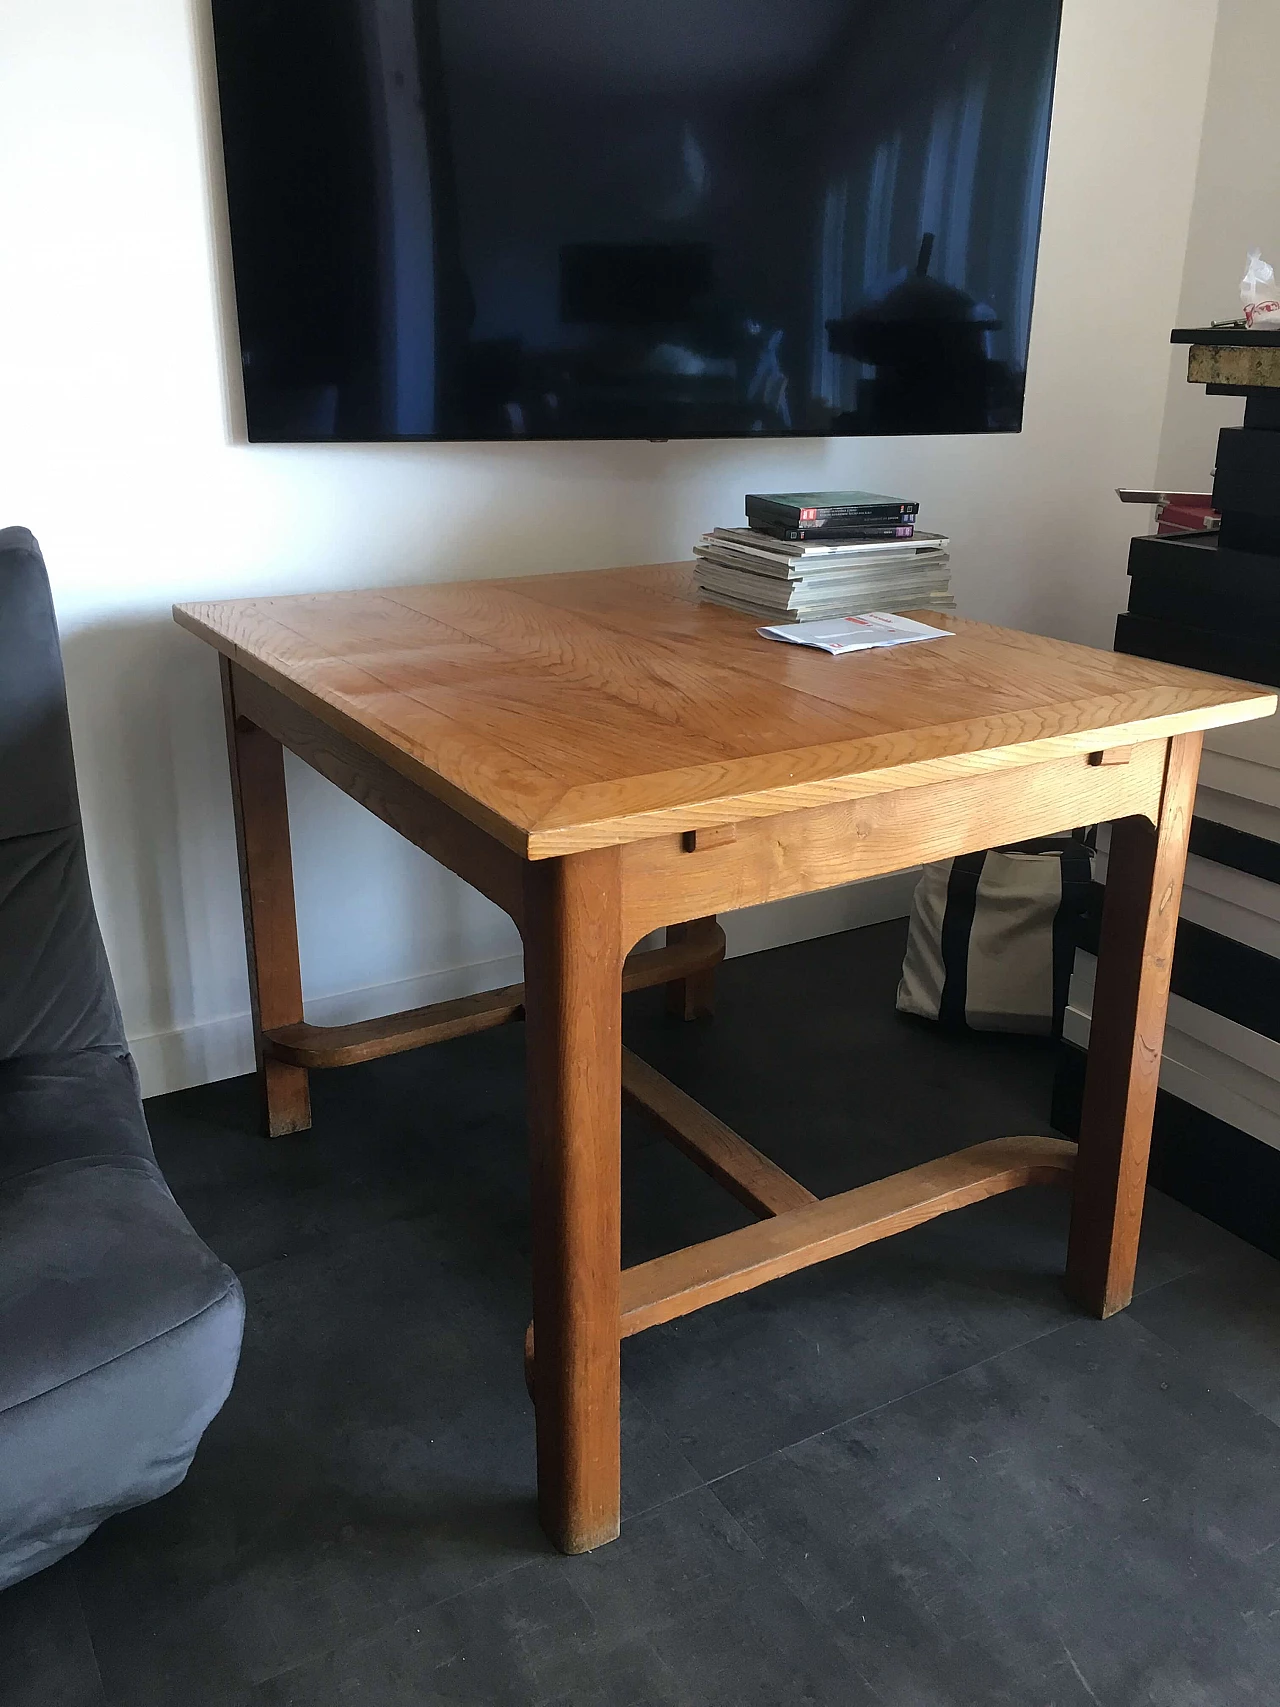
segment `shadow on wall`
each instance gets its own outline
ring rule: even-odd
[[[102,623],[62,636],[77,763],[95,894],[131,1038],[173,1025],[177,1015],[194,1011],[195,970],[211,933],[199,921],[236,873],[225,760],[207,738],[217,697],[216,672],[195,669],[189,652],[160,620]],[[236,1006],[247,1006],[247,987],[241,967]],[[227,799],[226,825],[220,825],[215,800]],[[113,850],[110,866],[98,856],[106,848]],[[190,823],[193,805],[206,821]]]
[[[69,633],[63,639],[75,747],[96,900],[131,1042],[150,1093],[250,1068],[247,988],[235,845],[217,666],[213,652],[163,618],[98,624]],[[306,767],[289,760],[288,771],[304,990],[323,1007],[322,1020],[353,1018],[420,999],[412,988],[402,998],[384,988],[519,955],[519,937],[505,916]]]

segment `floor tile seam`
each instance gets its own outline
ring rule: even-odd
[[[245,1692],[234,1697],[235,1707],[252,1702],[261,1690],[317,1663],[349,1653],[353,1654],[379,1641],[398,1626],[413,1617],[422,1617],[539,1564],[554,1560],[556,1554],[549,1552],[545,1557],[528,1559],[478,1579],[462,1588],[409,1610],[399,1610],[388,1621],[363,1630],[352,1639],[329,1646],[320,1646],[261,1676],[248,1679]],[[133,1700],[108,1694],[103,1684],[103,1707],[135,1707]],[[227,1697],[227,1704],[231,1707],[232,1697]]]
[[[667,1507],[688,1495],[705,1490],[709,1485],[708,1480],[677,1446],[666,1424],[648,1405],[633,1386],[623,1378],[621,1385],[630,1401],[642,1411],[655,1428],[659,1429],[697,1480],[696,1487],[679,1489],[638,1510],[628,1513],[623,1522],[629,1524]]]
[[[368,1649],[414,1618],[421,1619],[469,1596],[491,1588],[498,1583],[505,1582],[535,1567],[562,1564],[576,1556],[561,1554],[549,1542],[545,1553],[484,1577],[449,1594],[411,1610],[402,1610],[386,1623],[361,1633],[353,1640],[331,1647],[318,1649],[250,1683],[250,1696],[245,1698],[246,1703],[266,1686],[285,1680],[292,1674],[326,1660]],[[584,1613],[590,1615],[590,1609],[575,1585],[570,1581],[567,1586]],[[685,1495],[705,1492],[705,1487],[687,1490]],[[118,1707],[133,1707],[130,1703],[122,1703]],[[117,1707],[115,1703],[108,1702],[107,1707]]]
[[[770,1462],[852,1424],[865,1420],[977,1370],[1008,1355],[1069,1331],[1078,1331],[1082,1326],[1104,1325],[1091,1316],[1083,1315],[1075,1321],[1064,1323],[1011,1345],[894,1398],[843,1419],[707,1480],[705,1487],[719,1499],[718,1485],[746,1471],[767,1466]],[[1192,1358],[1126,1309],[1109,1320],[1127,1320],[1132,1327],[1156,1341],[1177,1359],[1192,1368]],[[1280,1425],[1224,1382],[1205,1382],[1202,1374],[1199,1378],[1209,1391],[1228,1394],[1272,1429],[1280,1433]]]
[[[1233,1260],[1229,1257],[1210,1258],[1205,1264],[1197,1264],[1176,1274],[1170,1274],[1146,1287],[1135,1287],[1130,1303],[1125,1309],[1117,1314],[1127,1313],[1134,1305],[1153,1297],[1167,1288],[1181,1284],[1195,1277],[1209,1274],[1221,1263]]]
[[[696,1487],[682,1489],[669,1494],[638,1510],[628,1512],[621,1520],[623,1526],[639,1521],[665,1509],[680,1500],[694,1494],[708,1490],[712,1484],[701,1480]]]
[[[885,1401],[839,1419],[812,1433],[762,1454],[757,1458],[747,1460],[729,1470],[704,1478],[704,1486],[711,1488],[724,1479],[767,1462],[772,1458],[821,1438],[839,1428],[845,1427],[978,1368],[1010,1352],[1025,1348],[1066,1329],[1095,1322],[1095,1318],[1085,1312],[1071,1321],[1063,1322],[1010,1344],[996,1351]],[[1179,1283],[1202,1270],[1191,1269],[1156,1283],[1134,1296],[1134,1302],[1154,1295],[1165,1287]],[[1206,1264],[1206,1268],[1232,1259],[1219,1257]],[[1253,1409],[1257,1409],[1232,1389],[1227,1389]],[[1160,1336],[1163,1343],[1176,1352],[1178,1348]],[[1144,1327],[1139,1318],[1135,1315],[1130,1319]],[[1266,1421],[1272,1421],[1262,1412],[1258,1412]]]
[[[837,1420],[810,1434],[780,1446],[707,1479],[704,1485],[713,1491],[719,1483],[743,1472],[767,1464],[771,1460],[818,1440],[829,1434],[863,1420],[986,1366],[1002,1357],[1026,1348],[1059,1333],[1091,1324],[1094,1318],[1082,1316],[1072,1321],[1063,1322],[1010,1344],[893,1397]]]
[[[1280,1277],[1280,1260],[1267,1251],[1240,1238],[1242,1249],[1216,1253],[1181,1276],[1173,1277],[1148,1290],[1154,1291],[1179,1279],[1184,1280],[1196,1275],[1208,1277],[1227,1270],[1243,1261],[1255,1262],[1265,1260],[1270,1262]]]
[[[1232,1261],[1233,1257],[1219,1257],[1210,1257],[1202,1262],[1194,1262],[1188,1267],[1177,1273],[1168,1274],[1164,1278],[1145,1286],[1135,1285],[1131,1301],[1133,1303],[1151,1296],[1168,1286],[1187,1280],[1193,1277],[1210,1273],[1220,1263]]]

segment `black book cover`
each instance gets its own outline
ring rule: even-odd
[[[1171,334],[1171,343],[1175,345],[1195,345],[1225,347],[1280,347],[1280,328],[1272,327],[1251,329],[1240,326],[1220,327],[1175,328]]]
[[[1224,517],[1234,512],[1280,519],[1280,433],[1228,427],[1220,432],[1213,492],[1214,506]]]
[[[1129,575],[1145,574],[1154,582],[1162,578],[1187,592],[1200,591],[1229,605],[1247,601],[1280,600],[1280,554],[1234,549],[1225,543],[1221,532],[1196,531],[1182,534],[1142,536],[1132,539],[1129,554]]]
[[[749,517],[755,514],[782,521],[791,526],[811,526],[825,522],[858,520],[873,524],[912,520],[919,511],[919,504],[870,493],[816,492],[778,495],[750,494],[746,495],[746,509]]]
[[[914,533],[914,525],[911,521],[880,524],[849,524],[841,522],[824,525],[793,527],[757,516],[749,516],[749,525],[752,530],[773,538],[790,542],[830,543],[876,539],[910,538]]]
[[[1280,556],[1280,514],[1259,514],[1232,509],[1222,513],[1219,537],[1222,545],[1237,555],[1253,555],[1270,561]]]
[[[798,515],[760,508],[749,499],[746,506],[746,516],[749,524],[754,526],[761,522],[790,527],[803,527],[817,537],[839,528],[874,527],[913,525],[916,519],[916,510],[906,510],[900,507],[857,515],[799,520]]]
[[[1131,569],[1128,614],[1195,630],[1219,634],[1256,645],[1259,634],[1280,634],[1280,581],[1268,595],[1233,595],[1205,584],[1204,576],[1189,572],[1138,569]]]
[[[1125,613],[1116,620],[1115,651],[1280,688],[1280,639],[1246,640]]]

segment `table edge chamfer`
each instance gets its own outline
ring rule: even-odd
[[[400,773],[524,859],[538,861],[749,819],[757,819],[967,776],[976,777],[1065,757],[1256,720],[1276,711],[1277,693],[1269,688],[1167,665],[1208,696],[1220,685],[1238,696],[1175,712],[1125,720],[1067,734],[1015,741],[900,763],[841,770],[840,759],[883,738],[872,736],[802,750],[808,764],[822,770],[824,752],[830,755],[831,771],[756,789],[714,791],[714,771],[753,762],[745,758],[632,780],[658,784],[663,777],[690,776],[683,801],[630,811],[600,811],[592,799],[614,791],[615,783],[587,783],[568,788],[550,808],[523,821],[452,781],[403,747],[391,732],[357,718],[237,644],[197,613],[231,601],[196,601],[171,607],[175,623],[310,715],[378,756]],[[698,771],[707,771],[705,796],[690,799]],[[782,765],[788,753],[766,755]]]

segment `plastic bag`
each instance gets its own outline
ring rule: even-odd
[[[1276,286],[1274,268],[1262,259],[1261,252],[1257,249],[1249,251],[1247,269],[1241,283],[1241,297],[1245,322],[1248,328],[1280,327],[1280,289]]]

